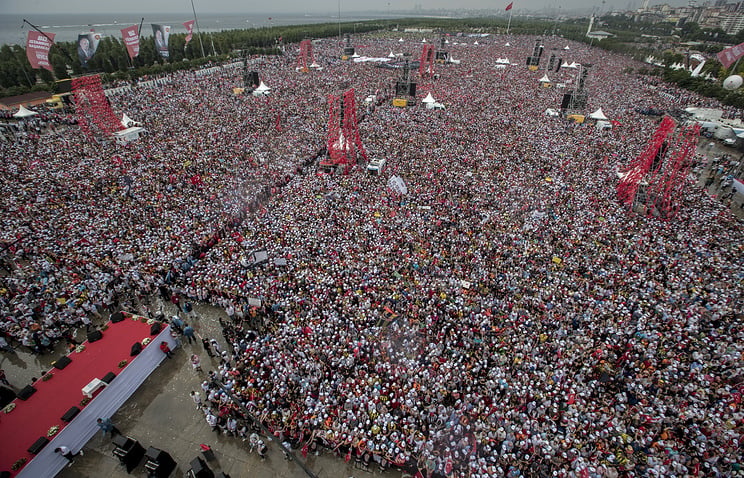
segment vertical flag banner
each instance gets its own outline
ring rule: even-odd
[[[511,10],[513,6],[513,2],[512,2],[506,6],[505,11],[507,11]]]
[[[160,55],[164,58],[169,58],[169,53],[168,44],[170,32],[170,26],[163,25],[157,24],[152,24],[152,26],[155,44],[156,49]]]
[[[54,33],[43,33],[35,31],[29,31],[27,38],[27,45],[26,49],[27,57],[32,68],[36,69],[43,68],[50,71],[53,71],[52,67],[49,62],[48,54],[55,36]]]
[[[137,24],[132,26],[128,27],[121,30],[123,41],[127,49],[129,55],[131,59],[138,56],[140,47],[139,42],[139,32]]]
[[[194,20],[190,20],[188,21],[183,23],[183,24],[187,31],[187,35],[185,39],[185,43],[184,48],[186,47],[191,40],[193,35],[193,32]]]
[[[92,32],[87,34],[80,34],[78,37],[78,56],[82,66],[87,68],[87,62],[92,58],[96,51],[101,38],[101,34]]]

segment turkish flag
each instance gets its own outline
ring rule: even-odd
[[[510,2],[512,3],[508,4],[505,10],[506,11],[507,11],[511,10],[513,6],[513,2]]]

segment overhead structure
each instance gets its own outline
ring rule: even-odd
[[[326,172],[341,171],[346,175],[359,162],[367,159],[358,130],[354,90],[350,89],[340,96],[329,95],[329,114],[327,153],[326,157],[320,162],[320,169]]]
[[[618,173],[620,181],[617,187],[618,199],[632,210],[667,220],[673,218],[679,210],[681,196],[686,186],[701,125],[697,123],[678,128],[674,121],[666,115],[650,140],[645,150],[623,171]]]
[[[345,35],[345,45],[343,49],[343,53],[342,58],[343,60],[347,60],[355,55],[355,49],[352,43],[351,44],[351,39],[348,33],[346,34]]]
[[[541,38],[538,38],[535,43],[532,55],[528,56],[526,60],[526,64],[531,71],[536,71],[539,67],[540,60],[544,49]]]
[[[298,56],[298,60],[296,68],[296,71],[305,73],[309,72],[309,67],[317,64],[314,57],[313,53],[312,44],[311,40],[307,39],[301,41],[300,46],[300,51]]]
[[[445,36],[440,36],[439,41],[439,46],[437,50],[435,55],[435,59],[437,63],[448,63],[450,59],[449,52],[446,48],[447,42]]]
[[[435,52],[434,46],[427,43],[423,45],[422,55],[420,59],[419,68],[419,73],[421,78],[429,77],[433,77],[434,72]]]
[[[567,116],[576,114],[583,115],[587,107],[588,99],[588,94],[585,88],[585,84],[589,69],[593,65],[589,64],[577,65],[576,81],[573,83],[576,84],[576,88],[571,90],[564,94],[561,104],[561,109]]]
[[[404,107],[408,105],[408,98],[415,98],[416,94],[417,83],[413,79],[411,75],[410,53],[403,53],[403,65],[400,77],[396,80],[395,89],[395,95],[393,99],[393,106]]]
[[[114,113],[104,93],[99,75],[90,75],[72,79],[72,89],[78,122],[82,130],[87,134],[94,134],[93,126],[106,135],[110,135],[124,128],[120,120]]]

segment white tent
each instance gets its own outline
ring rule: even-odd
[[[547,110],[546,108],[545,115],[548,116],[559,116],[560,114],[561,113],[557,110],[552,108],[548,108]]]
[[[539,82],[544,83],[551,83],[551,81],[548,77],[546,73],[542,78],[538,80]]]
[[[508,42],[503,46],[507,47],[511,46],[509,42]]]
[[[431,103],[426,103],[426,109],[434,109],[441,110],[445,109],[445,106],[441,103],[437,102],[433,102]]]
[[[269,95],[270,91],[270,88],[266,86],[264,82],[262,80],[259,85],[252,93],[253,96],[265,96]]]
[[[564,50],[570,50],[569,45],[566,45],[564,48]]]
[[[574,61],[575,62],[573,62],[569,65],[566,67],[571,68],[578,68],[579,65]]]
[[[426,97],[422,100],[422,103],[435,103],[436,101],[433,97],[431,93],[429,92]]]
[[[390,58],[395,58],[396,56],[391,50],[388,56]]]
[[[32,116],[38,115],[38,113],[34,111],[30,110],[29,110],[22,105],[20,105],[19,110],[17,113],[13,114],[14,119],[15,118],[26,118]]]
[[[508,65],[511,63],[509,59],[507,58],[496,58],[498,59],[494,62],[497,64],[501,64]]]
[[[424,37],[422,40],[422,43],[427,43],[426,39]]]
[[[476,40],[474,43],[474,45],[479,45],[478,41]]]
[[[594,120],[601,121],[607,121],[608,119],[604,114],[601,108],[599,108],[599,109],[589,115],[589,118]]]
[[[566,62],[568,61],[564,61],[564,62],[561,66],[561,68],[568,68],[571,66]]]
[[[404,42],[405,41],[401,38],[397,41],[400,43]]]

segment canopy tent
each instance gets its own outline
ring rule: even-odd
[[[569,65],[568,64],[567,68],[578,68],[579,64],[578,64],[574,61]]]
[[[496,58],[498,59],[494,62],[498,65],[499,64],[510,65],[511,63],[509,59],[505,57],[506,58]]]
[[[567,61],[564,61],[562,65],[561,64],[561,68],[569,68],[570,66]]]
[[[569,44],[568,46],[567,44],[564,48],[564,50],[570,50]]]
[[[548,77],[546,73],[543,77],[538,80],[539,81],[543,83],[551,83],[551,81]]]
[[[589,118],[598,121],[607,121],[608,119],[603,112],[601,108],[599,108],[599,109],[589,115]]]
[[[391,50],[388,56],[390,58],[394,58],[397,56],[391,51],[393,50]]]
[[[552,108],[549,108],[545,110],[545,115],[548,116],[559,116],[560,114],[561,113],[557,110]]]
[[[422,103],[435,103],[436,101],[433,97],[430,91],[424,99],[422,99]]]
[[[445,109],[445,107],[442,103],[436,102],[427,102],[426,105],[426,109],[434,109],[441,110]]]
[[[26,108],[22,105],[20,105],[19,110],[17,113],[13,114],[14,119],[15,118],[26,118],[32,116],[38,115],[38,113],[34,111],[30,110]]]
[[[270,92],[271,89],[265,85],[265,84],[262,80],[259,85],[252,93],[253,96],[267,96]]]
[[[508,47],[510,47],[511,46],[509,42],[508,42],[503,46]]]

